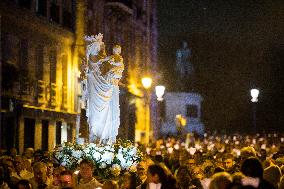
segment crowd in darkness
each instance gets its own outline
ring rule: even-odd
[[[39,150],[35,151],[31,148],[27,148],[23,154],[19,155],[14,147],[6,151],[2,150],[0,160],[0,189],[28,189],[59,188],[93,189],[97,188],[108,189],[185,189],[193,188],[204,189],[251,189],[255,188],[264,189],[271,189],[275,188],[284,189],[284,158],[284,135],[279,134],[231,135],[206,134],[199,136],[192,134],[182,137],[171,137],[158,140],[147,146],[140,146],[144,151],[145,155],[143,159],[136,167],[136,171],[126,172],[120,177],[115,179],[103,180],[96,174],[96,168],[92,161],[86,159],[81,161],[76,172],[69,170],[65,167],[61,166],[54,162],[50,152],[46,152]]]

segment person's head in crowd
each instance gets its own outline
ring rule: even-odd
[[[32,189],[32,187],[31,183],[27,180],[22,179],[24,180],[20,180],[16,183],[16,187],[14,188],[19,189]]]
[[[47,180],[47,167],[45,163],[41,162],[37,162],[33,165],[34,177],[34,178],[36,182],[38,185],[42,185],[46,184]]]
[[[112,180],[107,180],[103,185],[102,189],[119,189],[118,183],[116,181]]]
[[[42,150],[36,150],[34,153],[33,158],[34,156],[34,162],[38,162],[42,160],[43,158],[43,154]]]
[[[202,162],[202,152],[198,151],[196,151],[194,155],[195,160],[196,164],[200,165]]]
[[[208,166],[204,166],[203,171],[205,179],[206,178],[211,178],[209,177],[213,176],[214,172],[214,168],[215,169],[213,165],[206,165]]]
[[[215,156],[215,166],[218,167],[223,167],[224,165],[223,158],[223,154],[221,153],[217,153]]]
[[[265,161],[267,157],[267,153],[266,149],[260,149],[259,154],[259,158],[261,162]]]
[[[159,163],[163,162],[163,159],[162,155],[155,155],[154,157],[154,161],[155,163]]]
[[[9,151],[9,156],[11,156],[12,158],[16,158],[15,157],[18,153],[16,148],[11,148]]]
[[[50,159],[50,155],[52,154],[48,151],[43,151],[43,158],[46,159]]]
[[[47,175],[48,177],[52,177],[54,167],[53,166],[53,162],[50,160],[46,159],[41,162],[44,162],[47,166]]]
[[[224,168],[217,166],[219,167],[215,167],[214,172],[214,174],[217,173],[226,171],[224,169]]]
[[[192,157],[190,157],[187,161],[186,165],[187,165],[190,170],[193,170],[196,166],[196,160]]]
[[[162,184],[166,182],[167,175],[166,174],[164,170],[160,165],[154,164],[155,165],[151,165],[148,167],[147,176],[148,183],[156,183],[154,184],[162,183]]]
[[[147,177],[147,173],[148,165],[146,161],[142,161],[138,163],[137,168],[137,173],[139,181],[139,182],[144,183],[146,181]]]
[[[31,164],[32,162],[33,157],[34,153],[34,149],[32,148],[26,148],[24,154],[25,158],[29,160],[30,162]]]
[[[251,157],[244,160],[241,166],[241,171],[244,175],[249,177],[258,178],[262,179],[263,177],[263,168],[260,162],[257,158],[253,157]]]
[[[154,158],[156,155],[156,149],[154,148],[152,148],[150,152],[149,156],[154,159]]]
[[[83,159],[80,163],[79,166],[80,172],[79,172],[81,177],[82,177],[83,180],[88,181],[92,180],[93,176],[94,169],[95,169],[94,165],[92,161],[87,159]]]
[[[280,157],[275,160],[275,164],[280,167],[284,165],[284,156],[282,157]],[[283,173],[284,175],[284,172]]]
[[[271,183],[274,187],[278,187],[278,185],[280,181],[281,176],[281,172],[280,168],[276,165],[272,165],[270,166],[265,169],[264,170],[263,175],[264,179]]]
[[[33,170],[32,167],[32,163],[28,160],[23,157],[22,156],[24,168],[25,169],[30,172],[34,171]]]
[[[57,168],[54,168],[53,173],[53,180],[52,185],[55,186],[60,186],[60,176],[61,172],[65,171],[63,169],[62,171],[59,167],[55,167]]]
[[[234,169],[235,162],[234,160],[234,156],[231,154],[225,154],[223,158],[224,166],[223,166],[226,172],[232,173],[234,172],[233,168]]]
[[[137,185],[136,187],[137,183],[136,185],[137,181],[137,179],[136,175],[132,173],[127,172],[123,175],[121,187],[119,188],[124,189],[136,189]]]
[[[66,171],[68,170],[61,172],[60,175],[60,185],[62,189],[71,188],[73,187],[73,183],[72,172],[70,171]]]
[[[262,165],[264,169],[270,166],[271,164],[272,166],[272,162],[268,159],[263,161],[262,160]]]
[[[188,188],[189,184],[191,180],[191,175],[189,171],[187,166],[180,166],[177,171],[176,174],[176,178],[177,182],[181,189],[182,188]]]
[[[188,153],[187,150],[184,149],[183,151],[182,149],[179,157],[179,163],[182,167],[183,166],[187,164],[188,157]]]
[[[5,169],[3,165],[0,165],[0,189],[2,184],[3,185],[4,184],[6,179],[5,176]]]
[[[226,172],[219,172],[221,173],[217,173],[212,176],[212,179],[209,185],[209,189],[226,189],[232,182],[232,178],[230,174]]]
[[[240,172],[236,172],[232,174],[233,183],[242,184],[242,179],[246,176],[242,173]]]
[[[14,159],[14,166],[15,170],[19,175],[21,171],[24,170],[24,162],[21,156],[17,155]]]
[[[243,147],[241,150],[240,156],[242,161],[243,160],[244,160],[250,157],[256,157],[256,152],[254,148],[250,146],[246,146],[248,147]]]
[[[3,163],[4,167],[6,167],[9,173],[13,172],[15,170],[14,166],[14,162],[12,158],[10,157],[4,157],[2,160],[2,165]]]
[[[199,166],[197,166],[192,169],[192,173],[194,177],[200,180],[204,179],[204,174],[202,168]]]

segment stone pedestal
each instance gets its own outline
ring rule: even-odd
[[[200,94],[196,93],[176,92],[167,92],[164,98],[165,102],[165,117],[162,126],[161,131],[162,135],[183,133],[184,134],[190,132],[195,132],[199,134],[204,134],[204,126],[201,120],[201,103],[203,99]],[[187,121],[180,122],[180,117]]]

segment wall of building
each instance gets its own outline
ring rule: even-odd
[[[80,94],[78,78],[79,74],[79,56],[84,54],[84,50],[82,41],[84,34],[84,22],[83,18],[85,5],[83,0],[61,1],[36,1],[13,1],[5,0],[0,2],[0,8],[2,17],[1,30],[2,77],[1,94],[1,114],[4,118],[1,122],[1,130],[7,130],[8,125],[6,120],[10,119],[14,120],[13,126],[15,131],[15,139],[11,145],[6,143],[7,138],[1,134],[1,139],[0,148],[18,147],[21,153],[27,147],[33,147],[37,149],[45,148],[47,150],[51,150],[60,141],[55,139],[61,137],[61,128],[66,130],[65,125],[69,125],[69,137],[64,137],[72,140],[75,135],[76,116],[79,112],[79,96]],[[27,137],[27,134],[32,134],[33,136]],[[80,26],[82,30],[77,30]],[[48,128],[44,129],[45,124]],[[80,17],[80,21],[76,20]],[[48,131],[47,135],[44,131]]]

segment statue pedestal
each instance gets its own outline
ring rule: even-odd
[[[164,101],[165,107],[165,117],[164,117],[160,133],[164,135],[171,134],[184,134],[190,132],[195,132],[201,135],[204,133],[204,126],[201,120],[201,103],[203,99],[200,94],[196,93],[182,92],[167,92],[164,97],[165,103]]]

